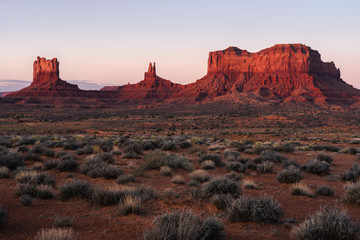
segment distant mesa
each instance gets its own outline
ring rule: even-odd
[[[343,81],[340,77],[340,70],[336,68],[334,62],[323,62],[318,52],[303,44],[278,44],[272,47],[253,53],[234,47],[230,47],[224,50],[209,52],[207,74],[196,82],[185,85],[177,84],[157,76],[155,63],[150,63],[148,69],[144,74],[144,79],[136,84],[128,84],[120,86],[105,86],[99,91],[88,91],[80,90],[77,85],[70,84],[60,79],[59,74],[59,63],[56,58],[49,60],[38,57],[34,64],[33,82],[30,86],[19,91],[6,95],[10,98],[20,98],[33,97],[41,99],[58,97],[79,98],[108,99],[112,101],[128,102],[142,100],[147,101],[151,100],[157,102],[176,101],[180,100],[184,103],[189,103],[226,100],[230,102],[232,98],[241,98],[249,94],[265,101],[272,100],[283,102],[301,102],[327,104],[351,104],[360,100],[360,90],[354,88]]]

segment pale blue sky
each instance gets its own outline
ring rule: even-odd
[[[294,1],[278,0],[267,1],[263,0],[239,1],[224,0],[220,1],[204,0],[145,0],[64,0],[60,1],[48,0],[0,0],[0,79],[32,80],[32,62],[39,56],[50,58],[57,57],[60,62],[60,77],[70,82],[87,80],[91,84],[79,85],[88,88],[95,88],[99,85],[121,85],[129,82],[134,83],[143,79],[143,74],[151,60],[156,62],[158,75],[178,83],[186,83],[193,82],[206,74],[208,52],[223,49],[229,46],[235,46],[253,52],[269,47],[277,43],[303,43],[319,51],[324,61],[333,61],[341,69],[342,79],[360,89],[360,13],[360,1],[350,0],[337,1],[313,0]],[[16,90],[8,88],[9,82],[0,81],[0,90]],[[11,88],[20,88],[21,82],[15,82]]]

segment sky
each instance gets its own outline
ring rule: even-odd
[[[157,75],[174,82],[184,84],[196,81],[206,74],[208,52],[225,49],[229,46],[236,46],[254,53],[279,43],[303,43],[320,52],[323,61],[333,61],[340,70],[342,79],[353,86],[360,88],[360,0],[304,0],[300,1],[286,0],[217,0],[65,0],[0,0],[0,91],[17,90],[28,85],[32,80],[32,65],[38,55],[49,59],[57,57],[60,63],[60,77],[68,82],[78,84],[81,89],[98,89],[104,85],[120,85],[139,82],[147,69],[149,62],[156,62]]]

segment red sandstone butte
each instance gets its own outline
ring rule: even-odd
[[[256,93],[264,97],[270,97],[282,99],[286,101],[321,101],[336,102],[360,96],[360,91],[345,83],[340,77],[340,70],[336,68],[334,62],[324,63],[321,59],[320,54],[316,51],[307,46],[300,44],[279,44],[270,48],[262,50],[256,53],[250,53],[235,47],[230,47],[221,51],[210,52],[209,54],[207,75],[195,82],[187,86],[185,91],[179,94],[187,96],[194,96],[200,99],[224,95],[231,91],[234,92]]]

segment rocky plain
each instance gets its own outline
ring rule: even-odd
[[[105,86],[99,91],[86,91],[61,79],[58,59],[37,58],[33,66],[33,81],[30,86],[0,98],[0,239],[299,239],[358,239],[360,210],[360,117],[360,91],[345,82],[334,62],[323,62],[318,52],[302,44],[281,44],[253,53],[234,47],[209,53],[207,73],[204,77],[184,86],[157,76],[155,63],[150,63],[142,81],[121,86]]]

